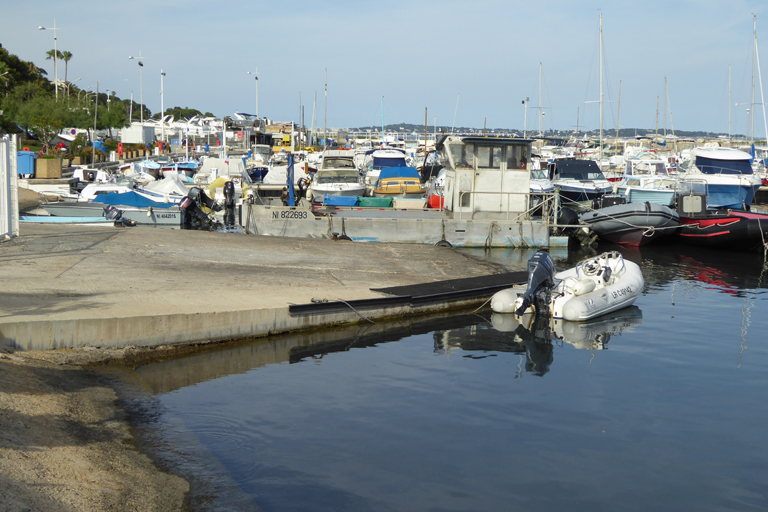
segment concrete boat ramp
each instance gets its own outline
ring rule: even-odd
[[[0,243],[0,344],[20,351],[88,347],[146,347],[230,340],[448,310],[482,304],[497,289],[525,281],[525,272],[510,272],[490,263],[478,261],[449,248],[407,244],[363,244],[354,242],[135,227],[24,224],[19,237]]]

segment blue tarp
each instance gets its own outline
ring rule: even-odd
[[[338,206],[356,206],[358,202],[358,196],[340,196],[325,194],[323,202],[327,205]]]
[[[381,169],[378,179],[381,180],[389,178],[414,178],[418,180],[421,179],[417,169],[414,167],[398,166],[400,167],[389,167]]]
[[[112,193],[100,195],[93,199],[93,203],[99,203],[118,206],[118,205],[138,207],[149,207],[166,209],[177,205],[173,203],[155,202],[141,195],[134,191],[122,193]]]

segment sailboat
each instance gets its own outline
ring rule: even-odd
[[[749,152],[732,148],[710,147],[698,147],[693,149],[691,159],[684,162],[679,166],[677,175],[679,194],[706,194],[706,209],[711,210],[729,209],[734,210],[749,210],[757,190],[762,184],[761,177],[755,174],[752,166],[753,156]],[[753,58],[753,73],[750,110],[751,132],[751,147],[754,147],[754,71],[756,67],[760,85],[761,98],[764,105],[756,32],[756,15],[754,19],[753,39],[754,43]],[[765,124],[765,108],[762,110]],[[768,133],[768,123],[766,123],[766,133]]]

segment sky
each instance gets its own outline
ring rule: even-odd
[[[189,107],[221,117],[236,112],[255,113],[257,96],[260,117],[302,123],[308,126],[342,128],[382,125],[401,123],[425,124],[443,126],[516,129],[551,130],[599,129],[600,18],[602,14],[603,126],[606,131],[622,128],[657,129],[699,131],[741,134],[749,131],[753,67],[753,14],[757,16],[757,41],[762,73],[768,73],[768,3],[764,0],[632,1],[486,0],[292,1],[230,0],[224,3],[193,0],[134,0],[127,2],[31,0],[27,2],[0,1],[0,42],[9,52],[46,70],[51,81],[54,77],[53,61],[45,60],[57,34],[56,49],[73,53],[66,78],[81,88],[115,91],[120,98],[142,99],[153,113],[161,110],[161,69],[164,73],[164,107]],[[765,133],[759,78],[755,70],[755,136]],[[135,59],[140,53],[144,67],[140,69]],[[64,80],[64,66],[60,61],[59,78]]]

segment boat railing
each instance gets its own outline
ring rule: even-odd
[[[506,214],[506,220],[516,221],[529,220],[534,217],[534,212],[541,210],[541,217],[547,220],[559,201],[559,194],[555,193],[537,192],[503,192],[481,191],[463,191],[459,193],[459,205],[470,205],[471,211],[465,211],[466,206],[458,207],[454,206],[454,211],[458,211],[458,219],[463,219],[464,214],[487,213],[494,213],[490,210],[480,210],[475,207],[475,201],[469,199],[475,199],[475,196],[499,196],[499,208],[495,213]],[[510,210],[510,196],[525,196],[524,203],[528,206],[523,210]],[[502,204],[506,198],[506,208]]]

